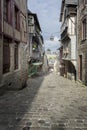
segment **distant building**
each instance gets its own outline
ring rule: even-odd
[[[47,49],[46,52],[46,54],[51,54],[52,53],[50,49]]]
[[[61,24],[62,22],[61,29],[61,45],[63,48],[63,53],[62,58],[65,68],[65,72],[64,72],[65,74],[64,75],[68,78],[72,79],[73,75],[74,76],[76,77],[76,73],[77,67],[76,69],[77,61],[76,48],[77,50],[76,45],[76,25],[77,9],[77,0],[62,0],[61,8],[60,19]]]
[[[84,82],[85,83],[87,83],[87,0],[79,0],[78,9],[78,79]]]
[[[11,86],[14,90],[16,88],[18,89],[22,87],[25,83],[27,78],[27,62],[25,49],[27,42],[28,38],[27,40],[27,0],[0,0],[0,88],[2,88],[6,87],[11,88]]]

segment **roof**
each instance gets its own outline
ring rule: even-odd
[[[32,13],[29,9],[28,11],[28,15],[32,15],[33,16],[35,20],[37,25],[38,25],[40,31],[42,31],[40,25],[38,18],[36,13]]]
[[[62,21],[62,17],[64,8],[64,6],[71,5],[69,6],[77,5],[78,4],[78,0],[62,0],[61,6],[60,19],[60,23]]]

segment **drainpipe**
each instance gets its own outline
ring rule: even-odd
[[[76,66],[76,78],[78,81],[78,8],[79,0],[76,2],[78,2],[77,5],[77,11],[76,24],[76,57],[77,61]]]

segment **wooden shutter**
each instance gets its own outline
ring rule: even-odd
[[[10,0],[10,24],[13,25],[13,2],[14,1]]]
[[[4,40],[3,49],[3,73],[6,73],[10,71],[10,49],[9,44],[7,39]]]
[[[14,69],[18,69],[18,43],[16,43],[14,50]]]
[[[0,1],[0,34],[2,31],[2,18],[1,7],[1,0]]]

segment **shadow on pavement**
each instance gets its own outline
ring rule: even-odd
[[[29,130],[30,126],[31,126],[31,123],[27,117],[27,113],[30,116],[33,114],[29,112],[31,108],[31,105],[40,88],[42,83],[44,79],[44,75],[40,75],[42,74],[35,76],[31,78],[30,77],[27,83],[28,84],[27,87],[22,90],[15,92],[11,91],[4,95],[0,97],[0,130],[16,130],[18,125],[19,126],[22,127],[17,129],[19,130]],[[26,127],[26,125],[29,126],[29,127]],[[22,126],[19,125],[22,124]],[[24,129],[22,128],[25,127]],[[36,107],[38,107],[37,105]],[[23,123],[22,121],[23,119]],[[27,125],[26,123],[27,121]]]

